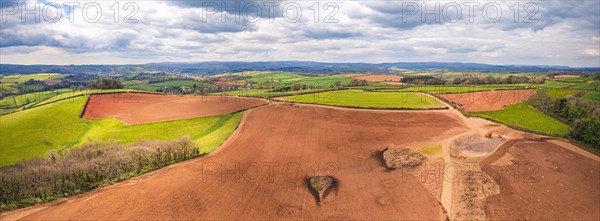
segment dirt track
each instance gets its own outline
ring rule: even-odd
[[[524,101],[528,99],[535,94],[535,90],[496,90],[498,91],[493,91],[471,92],[467,93],[445,94],[438,95],[446,100],[460,104],[460,108],[466,111],[471,112],[499,110],[503,109],[506,106]]]
[[[584,156],[565,147],[566,143],[562,141],[553,141],[542,139],[517,139],[509,141],[490,157],[481,162],[481,168],[500,185],[500,194],[488,198],[485,207],[488,218],[494,220],[600,220],[600,189],[600,166],[597,155],[591,158]]]
[[[436,197],[430,194],[414,176],[400,171],[386,172],[374,153],[389,144],[404,146],[441,139],[465,132],[466,128],[459,117],[449,112],[404,112],[371,111],[276,103],[247,111],[238,130],[219,149],[208,156],[175,165],[144,176],[140,178],[59,202],[24,217],[28,220],[103,219],[169,220],[196,219],[330,219],[376,220],[391,219],[416,220],[441,220],[445,217]],[[338,188],[324,199],[319,207],[305,185],[304,175],[332,175],[338,180]],[[233,171],[223,172],[226,168]]]
[[[211,116],[227,114],[265,104],[269,101],[261,99],[234,97],[210,96],[178,96],[140,93],[119,93],[117,94],[111,94],[91,95],[90,99],[83,117],[93,119],[109,118],[113,117],[126,124],[131,125],[174,120]]]

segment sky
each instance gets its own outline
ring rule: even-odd
[[[600,0],[488,1],[337,1],[325,2],[305,0],[301,1],[261,1],[239,0],[215,1],[53,1],[0,0],[0,59],[2,64],[137,64],[155,62],[250,61],[296,61],[381,63],[388,62],[462,62],[496,64],[539,65],[563,65],[577,67],[600,67]]]

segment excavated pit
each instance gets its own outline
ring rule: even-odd
[[[334,178],[330,176],[314,176],[306,179],[306,182],[309,189],[315,198],[316,201],[319,206],[322,201],[323,201],[330,191],[336,187],[336,182]]]

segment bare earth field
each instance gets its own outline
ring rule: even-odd
[[[492,220],[600,220],[600,188],[600,164],[597,156],[585,156],[566,147],[566,142],[544,138],[533,139],[523,138],[509,141],[490,157],[481,162],[481,168],[500,185],[500,193],[487,198],[485,208],[488,218]]]
[[[85,111],[82,117],[93,119],[109,118],[113,117],[126,124],[131,125],[165,121],[186,119],[227,114],[266,104],[269,101],[262,99],[235,97],[213,96],[178,96],[138,93],[121,93],[117,94],[105,94],[91,95]]]
[[[495,110],[500,110],[509,105],[525,101],[535,94],[535,90],[497,90],[495,91],[469,92],[468,93],[440,94],[441,97],[451,102],[454,102],[458,104],[460,109],[470,112],[488,111]]]
[[[402,82],[398,82],[402,79],[402,76],[395,75],[377,74],[346,74],[342,76],[344,76],[362,80],[370,81],[371,82],[378,82],[395,84],[399,84]]]
[[[387,171],[376,153],[388,145],[411,146],[455,136],[468,131],[460,117],[449,111],[384,111],[362,110],[283,103],[275,103],[247,111],[238,129],[219,149],[207,156],[168,167],[132,180],[85,194],[29,209],[26,213],[15,211],[13,215],[21,213],[25,220],[121,220],[125,219],[146,220],[223,219],[227,220],[286,219],[297,219],[406,220],[442,220],[447,219],[437,199],[412,174],[401,171]],[[332,175],[336,181],[335,187],[318,206],[314,197],[307,188],[305,177],[314,175]]]
[[[581,77],[580,75],[555,75],[554,78],[576,78]]]

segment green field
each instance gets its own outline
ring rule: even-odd
[[[578,89],[594,91],[600,91],[600,80],[593,80],[595,81],[591,81],[585,82],[581,84],[571,87],[573,89]]]
[[[0,95],[5,96],[3,95],[9,94],[13,94],[18,92],[19,91],[14,84],[10,84],[0,83]]]
[[[356,90],[342,90],[338,91],[334,91],[283,97],[281,98],[293,102],[320,104],[335,106],[350,107],[382,109],[417,109],[440,108],[446,107],[436,99],[428,95],[420,93],[404,92],[368,92]]]
[[[156,83],[149,84],[148,81],[133,80],[133,81],[124,81],[124,87],[128,89],[133,89],[147,91],[154,92],[158,89],[168,86],[181,86],[192,87],[195,85],[199,88],[214,87],[214,85],[204,82],[197,81],[193,80],[173,80]]]
[[[586,92],[582,97],[582,99],[595,102],[598,103],[600,103],[600,91],[589,91],[591,92]]]
[[[554,88],[550,88],[552,89],[544,89],[548,94],[549,95],[554,98],[565,98],[570,96],[574,96],[581,92],[582,91],[576,90],[560,89]]]
[[[459,86],[453,86],[443,85],[435,86],[429,85],[427,86],[415,86],[402,89],[398,90],[401,91],[424,92],[434,93],[438,94],[455,93],[461,93],[481,91],[486,91],[504,89],[518,89],[523,88],[523,85],[481,85]]]
[[[0,81],[3,83],[22,83],[32,79],[35,80],[43,80],[60,79],[64,77],[65,76],[61,74],[45,73],[40,73],[38,74],[31,74],[21,75],[23,74],[15,75],[9,75],[3,76],[3,77]]]
[[[245,76],[245,79],[236,81],[240,83],[255,82],[254,86],[263,87],[274,87],[278,88],[280,87],[287,86],[299,83],[308,85],[324,87],[333,84],[337,81],[340,81],[340,83],[345,84],[349,83],[352,79],[351,78],[339,75],[324,75],[326,76],[317,75],[313,76],[309,75],[302,75],[294,73],[286,72],[264,72],[254,71],[252,72],[231,73],[227,74],[217,75],[215,76]]]
[[[168,140],[188,136],[198,144],[203,152],[210,152],[220,145],[234,130],[241,119],[242,113],[156,123],[132,126],[126,126],[114,119],[90,120],[78,117],[87,96],[81,96],[6,115],[0,117],[0,130],[4,132],[0,133],[0,166],[12,165],[19,161],[44,156],[49,150],[65,148],[96,140],[117,141],[121,143],[128,143],[143,140]]]
[[[239,90],[220,92],[210,93],[213,95],[228,95],[232,96],[255,97],[264,98],[277,97],[295,95],[309,93],[322,92],[328,89],[311,89],[295,91],[272,91],[272,89],[250,89],[248,90]]]
[[[585,82],[589,80],[589,77],[578,77],[574,78],[560,78],[554,79],[554,81],[567,82],[577,83],[581,83]]]
[[[572,86],[579,84],[580,83],[572,82],[568,82],[552,80],[546,80],[544,83],[539,85],[539,87],[546,88],[564,88]]]
[[[67,93],[71,91],[70,89],[58,89],[60,90],[46,91],[42,91],[7,97],[0,100],[0,108],[13,108],[22,106],[47,99],[52,97],[61,95]]]
[[[516,104],[510,105],[502,110],[479,112],[470,113],[480,117],[490,119],[497,122],[509,125],[527,129],[538,132],[541,132],[549,134],[566,135],[569,131],[569,126],[529,106],[529,101]]]

